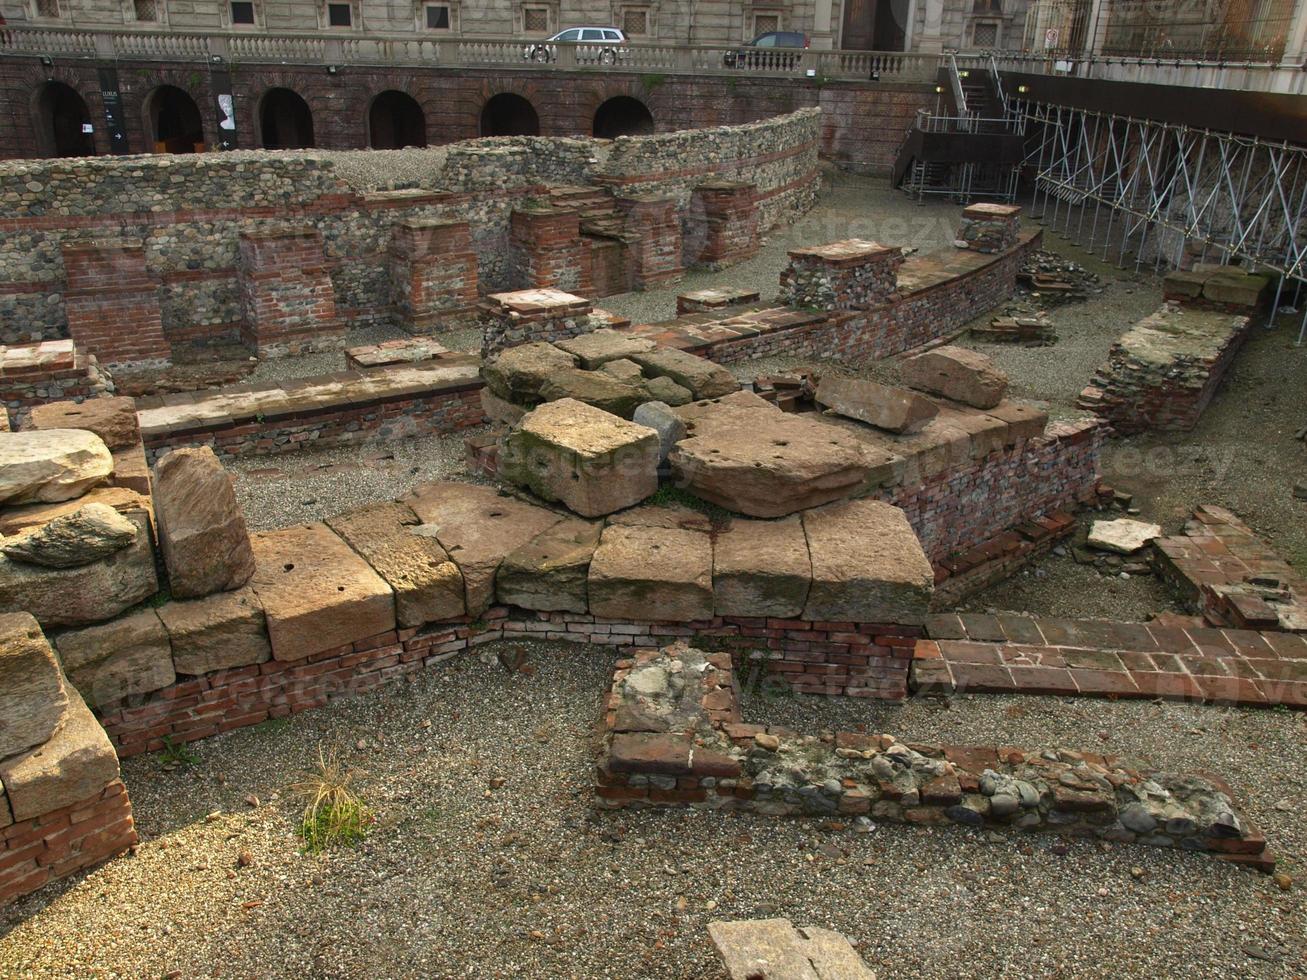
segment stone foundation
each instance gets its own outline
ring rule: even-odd
[[[489,295],[477,307],[483,332],[481,356],[490,358],[506,349],[538,341],[553,342],[587,333],[604,324],[592,322],[593,307],[588,299],[554,288],[538,288]]]
[[[147,267],[143,244],[136,240],[113,239],[90,242],[64,242],[62,250],[66,282],[64,299],[68,320],[68,332],[73,341],[108,367],[161,367],[170,364],[171,350],[163,332],[160,302],[160,280]]]
[[[241,233],[238,278],[242,313],[241,336],[246,346],[262,357],[276,357],[327,350],[339,350],[343,345],[346,327],[337,314],[335,294],[324,255],[322,235],[315,228]]]
[[[791,306],[812,308],[829,312],[868,309],[886,303],[898,289],[897,273],[904,260],[901,249],[863,240],[852,239],[789,251],[789,266],[782,272],[780,299]]]
[[[18,429],[32,408],[50,401],[91,398],[114,392],[114,386],[110,375],[101,369],[96,358],[77,348],[73,340],[53,340],[34,344],[10,346],[0,349],[0,401],[10,415],[13,428]]]
[[[695,188],[691,202],[689,226],[687,230],[687,260],[691,264],[716,270],[756,255],[760,247],[756,192],[754,184],[736,181],[714,181],[702,184]]]
[[[647,195],[619,196],[616,200],[617,207],[622,216],[624,230],[630,243],[631,271],[636,288],[644,290],[679,281],[683,274],[681,223],[675,198]]]
[[[397,322],[408,332],[417,333],[445,326],[472,312],[478,300],[478,265],[468,222],[447,222],[435,220],[409,220],[398,223],[394,228],[389,249],[390,273]]]
[[[590,295],[593,285],[589,246],[581,238],[579,213],[546,205],[514,210],[511,218],[509,246],[510,260],[515,271],[514,280],[526,289],[546,289]]]
[[[957,246],[989,254],[1005,251],[1017,244],[1020,226],[1019,217],[1022,211],[1021,206],[986,203],[968,205],[963,211],[957,238]]]

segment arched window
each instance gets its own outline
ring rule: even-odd
[[[314,135],[312,115],[307,102],[294,91],[286,88],[274,88],[265,93],[260,104],[259,118],[261,145],[268,149],[300,149],[314,146]]]
[[[179,88],[169,85],[164,85],[155,89],[146,100],[147,130],[152,140],[154,152],[163,153],[185,153],[204,152],[205,141],[201,113],[191,96]]]
[[[640,100],[627,96],[618,96],[605,101],[595,113],[593,125],[593,135],[602,138],[614,138],[620,136],[653,134],[654,130],[654,120],[648,108]]]
[[[71,86],[60,82],[51,81],[42,86],[35,99],[36,129],[40,154],[49,157],[71,157],[95,155],[89,111],[84,100]]]
[[[369,112],[369,145],[375,149],[394,149],[413,146],[422,148],[427,145],[425,116],[420,105],[407,93],[391,90],[380,94],[374,99]]]
[[[500,93],[488,100],[482,110],[480,120],[480,136],[538,136],[540,131],[538,114],[530,102],[522,96],[511,93]]]

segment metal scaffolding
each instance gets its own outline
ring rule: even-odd
[[[1027,138],[1026,166],[1035,174],[1033,215],[1092,251],[1101,248],[1104,261],[1115,251],[1117,266],[1153,267],[1154,271],[1199,262],[1235,263],[1278,276],[1272,319],[1287,301],[1301,308],[1307,292],[1307,146],[1043,103],[1017,102],[1013,111],[1024,119]],[[1307,312],[1304,308],[1298,343],[1307,338]]]

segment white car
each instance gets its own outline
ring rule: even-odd
[[[621,49],[628,41],[621,29],[612,27],[586,26],[570,28],[559,32],[545,41],[528,45],[524,50],[524,58],[543,63],[556,61],[558,56],[557,43],[577,45],[576,56],[578,63],[596,63],[610,65],[621,59],[624,53]]]

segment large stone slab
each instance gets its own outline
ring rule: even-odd
[[[805,620],[914,625],[923,623],[928,613],[934,578],[932,568],[902,509],[872,499],[835,503],[802,514],[812,567],[812,583],[802,616]]]
[[[816,418],[783,413],[755,396],[733,398],[715,402],[695,403],[678,410],[687,421],[688,435],[673,448],[668,458],[674,473],[689,491],[708,501],[749,516],[768,518],[784,516],[835,500],[858,496],[892,477],[895,454],[871,446],[839,426]]]
[[[641,366],[648,375],[669,378],[677,384],[689,390],[695,399],[707,399],[719,397],[739,390],[740,385],[729,370],[703,358],[678,350],[668,348],[630,354],[629,358]]]
[[[500,479],[528,489],[545,500],[558,501],[584,517],[597,517],[635,505],[657,491],[660,445],[658,432],[570,398],[536,407],[506,437],[497,463]]]
[[[461,572],[435,537],[419,532],[421,521],[408,505],[398,502],[383,502],[365,506],[328,519],[327,525],[367,561],[394,591],[397,621],[401,627],[416,627],[461,616],[466,612],[464,583]]]
[[[819,383],[815,395],[817,403],[841,415],[896,433],[917,432],[939,413],[939,407],[927,399],[908,391],[857,378],[847,378],[825,375]]]
[[[0,509],[0,535],[11,536],[35,530],[57,518],[75,513],[89,503],[104,503],[128,517],[141,516],[152,522],[153,509],[149,497],[129,488],[117,486],[96,487],[76,500],[48,503],[37,503],[8,508]]]
[[[985,409],[997,406],[1004,398],[1008,385],[1007,375],[996,366],[988,356],[970,349],[946,345],[906,359],[902,365],[902,376],[905,383],[920,390],[931,392],[976,408]]]
[[[589,371],[577,368],[565,368],[554,373],[541,387],[541,397],[544,402],[550,402],[566,399],[574,399],[629,420],[640,404],[652,397],[644,385],[623,381],[604,371]]]
[[[120,776],[118,759],[106,733],[77,692],[69,690],[69,704],[65,724],[50,740],[38,747],[0,762],[0,777],[15,821],[26,821],[77,803],[88,801]]]
[[[154,502],[161,549],[174,598],[193,598],[242,587],[254,573],[254,557],[246,524],[232,485],[232,480],[208,446],[174,450],[156,463],[154,478]]]
[[[1158,524],[1123,518],[1110,521],[1094,521],[1087,537],[1087,544],[1092,547],[1121,554],[1131,554],[1140,550],[1154,540],[1162,536],[1162,529]]]
[[[687,622],[707,619],[713,616],[712,549],[711,536],[699,532],[669,528],[611,525],[604,529],[591,564],[588,583],[590,610],[595,616],[626,620]]]
[[[78,402],[70,401],[59,401],[33,406],[28,424],[31,429],[77,429],[89,431],[100,437],[110,450],[120,450],[141,443],[135,400],[129,397],[99,397]]]
[[[487,360],[480,369],[488,388],[499,398],[516,405],[529,406],[545,401],[543,390],[552,377],[561,371],[576,368],[577,359],[554,345],[541,341],[510,348]]]
[[[0,760],[40,745],[54,735],[64,723],[69,703],[62,670],[37,621],[25,611],[0,615]]]
[[[263,607],[250,587],[235,591],[219,593],[199,599],[166,603],[158,609],[158,615],[168,633],[176,672],[181,675],[199,675],[261,663],[271,659],[271,649]]]
[[[250,583],[265,612],[273,657],[280,661],[295,661],[396,629],[394,594],[384,580],[326,525],[317,523],[255,534],[251,539],[257,567]]]
[[[86,430],[54,429],[17,432],[0,432],[0,504],[11,506],[24,503],[64,501],[77,498],[93,487],[106,481],[113,472],[113,457],[101,438]]]
[[[812,927],[797,930],[787,918],[709,922],[708,931],[731,980],[875,980],[876,975],[865,963],[845,937],[834,931]]]
[[[4,540],[0,547],[5,556],[15,561],[52,568],[74,568],[105,558],[129,546],[135,541],[138,529],[136,524],[108,504],[91,502],[72,513],[60,516],[32,533]]]
[[[715,537],[713,587],[716,614],[720,616],[796,618],[803,612],[811,581],[811,567],[805,533],[798,516],[776,521],[735,520]]]
[[[129,696],[145,694],[170,686],[176,679],[169,636],[155,610],[146,609],[106,623],[60,634],[54,639],[68,678],[88,704],[97,707],[115,702]]]
[[[467,614],[476,617],[495,602],[495,575],[504,558],[562,520],[559,515],[503,494],[491,487],[458,483],[429,483],[417,487],[404,499],[426,527],[421,532],[433,534],[462,572],[465,590]]]
[[[559,522],[504,558],[497,571],[495,587],[499,601],[526,609],[544,611],[568,611],[582,613],[588,612],[588,577],[590,565],[601,534],[602,524],[569,518]]]
[[[601,329],[557,341],[555,346],[579,359],[581,367],[590,370],[597,369],[610,362],[624,359],[628,360],[635,354],[643,354],[654,350],[656,346],[652,340],[609,329]]]
[[[100,560],[76,568],[56,569],[16,562],[0,554],[0,612],[29,611],[46,629],[62,626],[80,626],[105,620],[154,595],[158,590],[154,555],[147,516],[137,509],[127,515],[138,528],[134,544]]]

